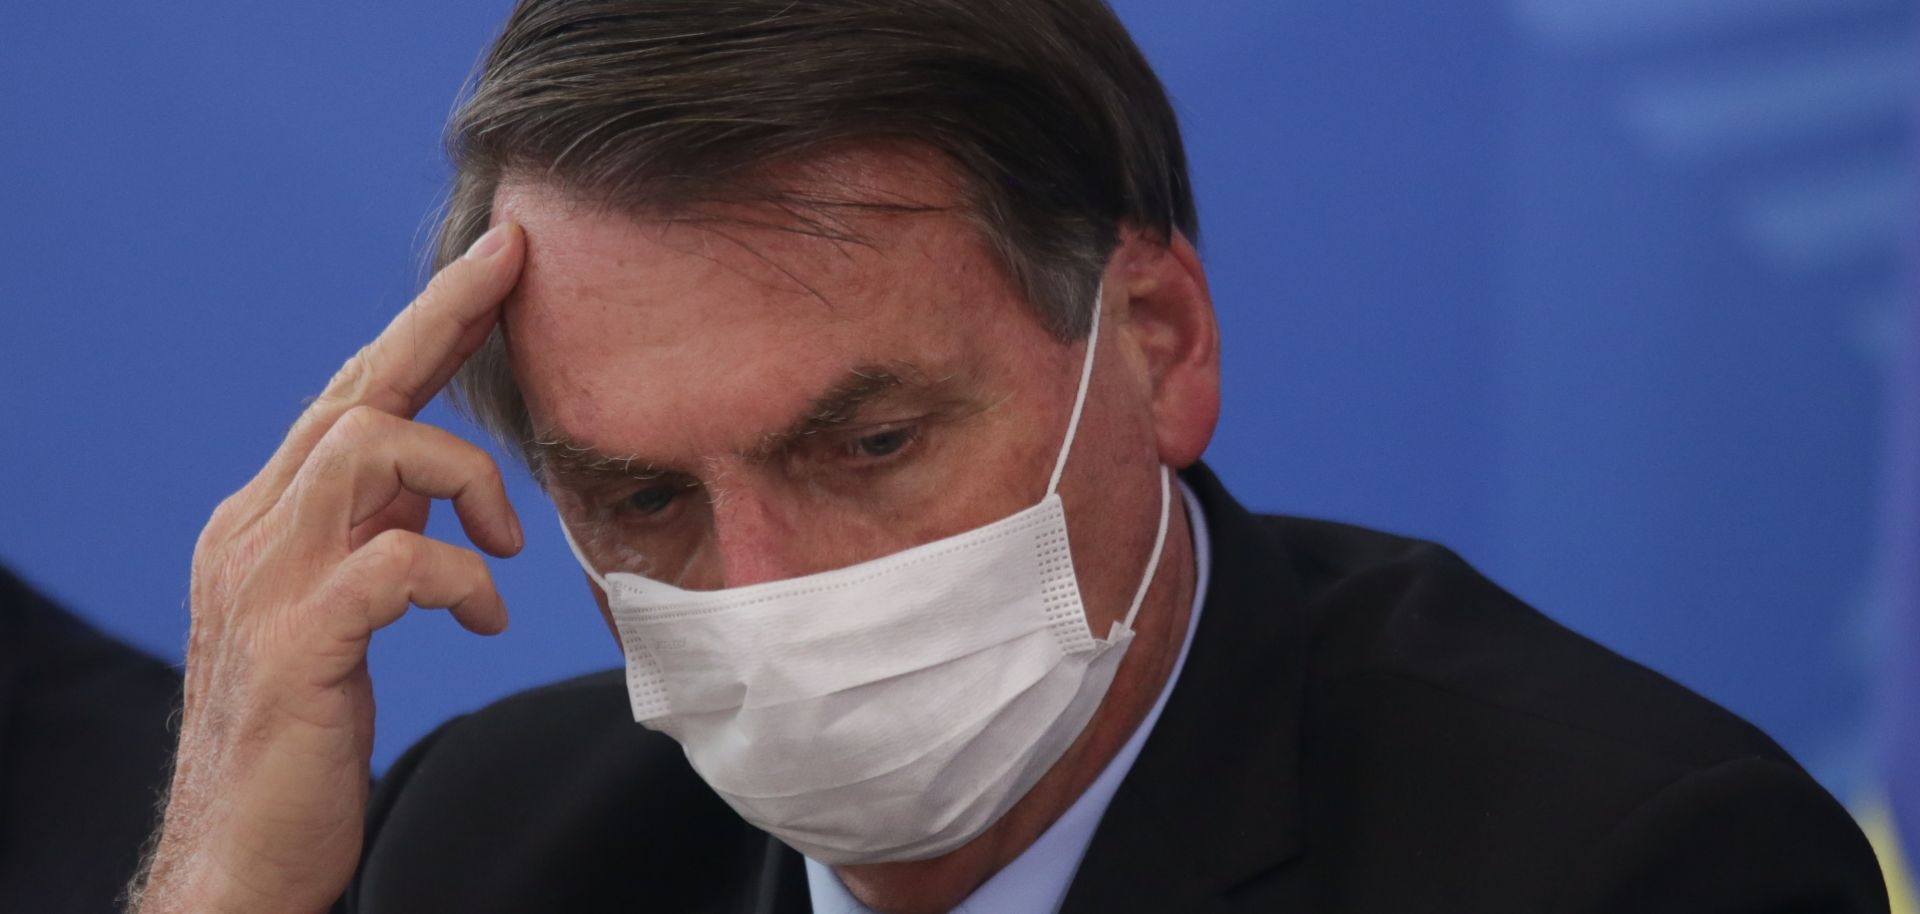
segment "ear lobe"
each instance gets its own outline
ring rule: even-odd
[[[1127,294],[1126,313],[1129,334],[1147,363],[1154,430],[1161,462],[1180,470],[1198,460],[1211,438],[1220,409],[1219,334],[1203,267],[1192,244],[1176,230],[1166,244],[1126,226],[1116,257]]]

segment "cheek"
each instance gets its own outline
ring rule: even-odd
[[[595,597],[596,598],[596,603],[603,621],[614,640],[617,644],[621,643],[621,638],[603,594]]]
[[[1139,585],[1157,531],[1161,507],[1159,451],[1155,441],[1150,402],[1129,376],[1117,371],[1103,378],[1096,362],[1094,382],[1060,486],[1068,509],[1069,533],[1090,622],[1103,637],[1108,625],[1122,617]],[[1170,492],[1170,510],[1178,510],[1178,494]]]

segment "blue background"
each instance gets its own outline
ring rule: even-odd
[[[1893,328],[1914,305],[1901,246],[1915,199],[1910,135],[1920,79],[1913,0],[1514,0],[1421,4],[1380,0],[1129,0],[1117,6],[1169,86],[1184,122],[1202,207],[1205,256],[1225,333],[1226,409],[1210,460],[1243,500],[1258,508],[1347,519],[1443,541],[1553,616],[1717,699],[1770,731],[1844,797],[1866,779],[1875,611],[1874,540]],[[437,135],[463,81],[510,6],[504,0],[283,4],[212,0],[192,4],[16,5],[0,33],[0,559],[110,632],[176,661],[184,647],[188,558],[207,513],[260,466],[306,398],[414,292],[446,171]],[[524,555],[494,568],[515,623],[496,640],[467,636],[440,613],[416,613],[376,639],[372,660],[380,697],[377,766],[446,717],[505,693],[619,660],[537,490],[509,473],[532,542]],[[477,435],[437,404],[424,419]],[[443,509],[433,531],[459,540]]]

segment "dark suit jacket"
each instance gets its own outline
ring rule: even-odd
[[[156,802],[167,781],[174,742],[168,723],[179,698],[180,676],[173,668],[97,633],[0,568],[0,912],[26,914],[109,913],[138,863],[140,849],[156,823]]]
[[[1509,596],[1442,547],[1334,524],[1247,514],[1203,467],[1184,474],[1203,502],[1214,542],[1211,586],[1187,663],[1157,725],[1105,814],[1065,901],[1065,914],[1133,912],[1557,912],[1884,912],[1888,905],[1873,854],[1845,811],[1763,733],[1683,688],[1572,633]],[[702,912],[797,914],[810,909],[799,855],[740,820],[696,777],[673,742],[631,723],[620,674],[610,671],[522,694],[445,725],[402,757],[380,785],[371,810],[365,860],[342,908],[364,914],[435,911]]]

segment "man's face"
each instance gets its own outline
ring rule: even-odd
[[[838,208],[859,242],[835,241],[783,229],[794,223],[772,207],[712,210],[705,219],[656,220],[593,212],[540,184],[508,184],[496,199],[496,218],[521,222],[529,240],[528,264],[505,316],[510,361],[544,445],[544,482],[595,569],[641,573],[691,589],[735,587],[839,568],[983,525],[1039,501],[1065,433],[1084,348],[1049,335],[966,218],[951,174],[929,157],[893,152],[855,153],[808,171],[822,196],[942,206],[941,211],[904,213]],[[1159,500],[1148,372],[1123,323],[1103,331],[1085,415],[1061,486],[1091,623],[1098,634],[1125,609],[1151,546]]]

